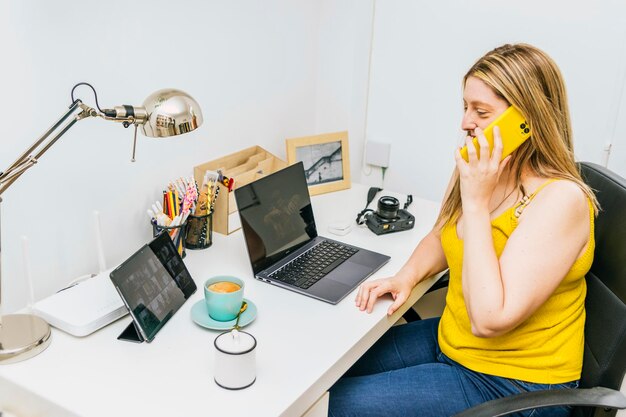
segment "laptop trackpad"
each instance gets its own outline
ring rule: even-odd
[[[328,279],[339,282],[351,287],[365,279],[372,271],[373,269],[348,260],[343,263],[332,271],[327,277]]]

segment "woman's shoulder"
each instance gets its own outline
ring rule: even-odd
[[[567,179],[550,179],[546,178],[531,182],[536,188],[527,190],[535,193],[526,206],[518,220],[518,226],[524,225],[525,230],[544,236],[547,240],[556,239],[564,247],[581,248],[577,256],[581,256],[593,234],[593,208],[587,195],[577,182]]]
[[[533,177],[526,180],[528,186],[527,193],[533,200],[531,205],[536,209],[550,209],[558,210],[564,213],[568,213],[574,217],[578,217],[585,216],[588,212],[588,200],[587,196],[579,184],[574,181],[567,179],[555,178]]]

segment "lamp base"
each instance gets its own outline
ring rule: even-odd
[[[35,356],[43,351],[49,346],[51,339],[51,329],[47,322],[37,316],[24,314],[2,315],[0,325],[0,364],[7,364],[17,362],[28,359]]]

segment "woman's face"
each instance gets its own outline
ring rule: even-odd
[[[464,107],[464,115],[462,121],[462,129],[467,132],[467,135],[474,137],[474,131],[478,126],[483,130],[502,113],[509,107],[508,102],[494,92],[494,90],[477,77],[469,76],[466,81],[463,95]]]

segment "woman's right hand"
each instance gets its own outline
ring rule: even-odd
[[[387,314],[392,315],[408,298],[413,287],[409,279],[403,279],[397,275],[389,278],[376,280],[362,284],[359,289],[355,301],[356,306],[362,311],[372,312],[374,304],[378,298],[385,294],[390,293],[394,300],[393,304],[389,307]]]

